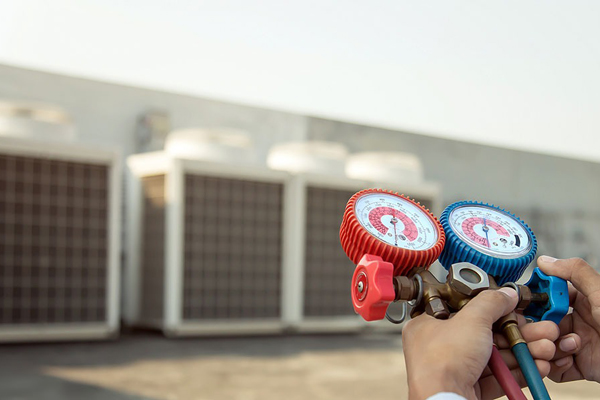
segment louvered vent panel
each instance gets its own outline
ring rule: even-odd
[[[109,166],[0,154],[0,325],[101,322],[106,320],[108,255]]]
[[[187,174],[185,178],[185,244],[184,267],[184,320],[229,320],[279,318],[281,297],[282,221],[283,185],[279,183],[270,183]]]
[[[354,270],[354,266],[342,249],[339,238],[339,229],[346,204],[355,191],[328,189],[309,186],[307,190],[305,274],[304,305],[304,316],[309,317],[334,316],[348,316],[355,315],[350,298],[350,282]]]
[[[143,204],[141,266],[142,272],[140,276],[141,282],[141,307],[140,314],[142,319],[146,321],[157,321],[163,319],[165,266],[164,260],[165,254],[165,175],[143,177],[141,181],[143,190]]]

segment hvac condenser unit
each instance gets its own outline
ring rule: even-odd
[[[55,340],[104,338],[116,335],[118,328],[119,286],[120,164],[115,153],[63,143],[47,143],[5,137],[0,139],[0,341]]]
[[[263,168],[181,158],[164,152],[135,155],[129,158],[128,240],[129,244],[127,268],[127,322],[132,325],[159,329],[169,336],[276,332],[282,330],[282,293],[284,249],[283,238],[288,227],[284,213],[288,174]]]

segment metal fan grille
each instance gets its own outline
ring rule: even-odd
[[[143,192],[143,217],[141,257],[142,272],[140,276],[141,282],[141,299],[140,316],[143,321],[158,321],[162,319],[164,309],[165,249],[165,175],[143,177],[141,180]]]
[[[228,320],[276,318],[280,316],[282,244],[282,220],[283,184],[187,174],[185,178],[185,244],[184,267],[184,302],[183,319],[188,320],[205,320],[209,319]]]
[[[307,190],[305,270],[304,303],[304,315],[308,317],[337,316],[346,316],[355,315],[350,298],[350,281],[355,267],[344,252],[340,244],[339,237],[340,224],[346,204],[355,191],[328,189],[308,186]]]
[[[47,324],[106,321],[107,315],[107,283],[109,228],[109,166],[13,155],[0,155],[0,324]]]

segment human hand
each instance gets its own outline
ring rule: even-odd
[[[570,305],[574,311],[564,318],[559,325],[561,336],[556,343],[557,353],[553,359],[551,371],[549,377],[556,382],[565,382],[584,379],[592,381],[600,382],[600,275],[587,263],[583,259],[575,258],[558,260],[547,256],[540,256],[538,260],[538,266],[546,274],[562,278],[570,282],[569,287]]]
[[[487,367],[492,350],[493,341],[492,326],[497,319],[513,310],[517,303],[517,296],[515,290],[504,288],[497,291],[490,290],[482,292],[469,302],[463,309],[448,320],[438,320],[425,314],[411,320],[405,325],[402,335],[404,352],[406,360],[410,399],[423,399],[440,392],[451,392],[459,394],[469,399],[492,399],[503,395],[502,389]],[[521,331],[535,360],[541,375],[546,376],[550,370],[549,360],[555,355],[554,341],[559,337],[558,329],[554,323],[547,321],[526,325],[524,318],[520,316]],[[519,384],[523,387],[526,383],[516,361],[510,352],[508,343],[501,335],[497,335],[496,341],[502,356]]]

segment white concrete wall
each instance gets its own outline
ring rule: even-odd
[[[0,99],[36,101],[47,102],[64,107],[74,119],[82,143],[120,148],[124,155],[132,154],[135,150],[135,137],[137,118],[145,112],[154,109],[160,109],[169,113],[172,129],[192,127],[213,127],[224,126],[248,131],[254,139],[259,159],[264,159],[271,145],[278,142],[306,139],[306,117],[297,115],[254,107],[243,106],[170,93],[111,84],[0,65]]]
[[[582,256],[594,262],[598,259],[600,244],[600,165],[596,163],[481,145],[359,125],[175,94],[111,84],[0,65],[0,98],[49,102],[64,107],[73,117],[78,127],[81,142],[88,144],[119,147],[125,156],[134,152],[136,123],[138,116],[150,109],[160,109],[169,112],[173,129],[200,126],[225,126],[248,130],[255,139],[259,159],[264,161],[269,148],[274,143],[305,139],[334,140],[346,144],[351,151],[384,150],[408,151],[417,154],[423,161],[426,179],[440,182],[443,189],[443,201],[445,205],[458,200],[479,200],[499,205],[521,215],[532,227],[539,238],[541,252],[561,257]]]

